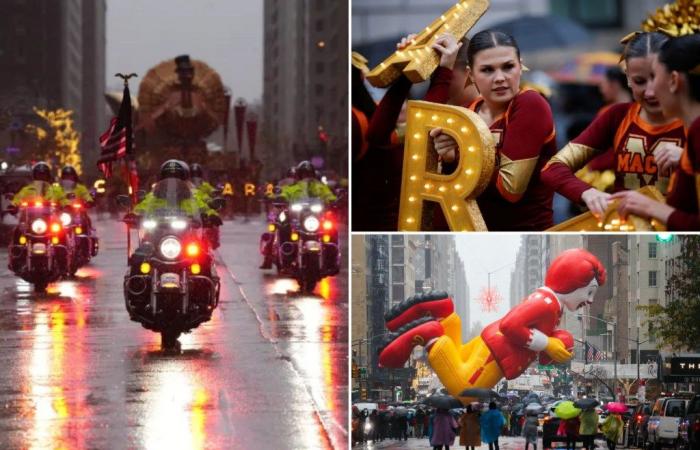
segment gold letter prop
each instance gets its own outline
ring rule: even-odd
[[[427,80],[439,65],[440,55],[430,47],[441,34],[451,34],[459,40],[469,31],[489,7],[489,0],[462,0],[448,10],[417,35],[407,48],[397,51],[368,73],[366,77],[369,82],[376,87],[385,87],[393,83],[403,72],[413,84]]]
[[[419,231],[422,221],[424,201],[435,201],[440,205],[451,231],[485,231],[486,227],[475,199],[489,185],[495,162],[495,145],[489,128],[477,114],[465,108],[420,101],[409,101],[406,132],[398,230],[403,231]],[[429,158],[436,159],[429,134],[433,128],[439,128],[456,140],[460,150],[460,154],[457,169],[451,174],[445,175],[428,172],[431,168]]]
[[[552,232],[556,231],[561,232],[621,232],[644,231],[666,231],[665,225],[653,219],[649,220],[638,216],[632,215],[628,217],[626,222],[622,222],[617,210],[618,201],[613,201],[609,205],[603,216],[600,220],[589,211],[565,221],[546,230]],[[661,202],[665,202],[665,198],[657,188],[653,186],[645,186],[636,190],[640,193],[654,200]]]

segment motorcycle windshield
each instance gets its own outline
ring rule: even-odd
[[[178,179],[170,178],[159,181],[154,187],[152,192],[154,197],[154,201],[151,209],[146,215],[147,218],[161,219],[166,218],[194,218],[198,220],[200,216],[200,212],[189,185],[185,182]]]
[[[70,180],[61,180],[59,184],[62,188],[66,194],[67,194],[74,191],[77,185],[76,181]]]

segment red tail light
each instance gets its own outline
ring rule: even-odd
[[[700,433],[700,420],[696,420],[695,423],[692,424],[692,431],[695,433]]]
[[[642,416],[641,415],[637,415],[637,420],[638,422],[642,420]]]
[[[330,220],[324,220],[323,225],[323,229],[327,231],[332,230],[333,228],[333,222]]]
[[[191,257],[195,257],[199,255],[200,251],[199,245],[198,244],[193,242],[194,243],[189,243],[186,247],[186,252],[187,256]]]
[[[50,227],[51,232],[56,233],[60,232],[61,230],[61,225],[58,223],[52,223]]]

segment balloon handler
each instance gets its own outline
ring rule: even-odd
[[[464,345],[461,339],[461,319],[454,311],[453,300],[444,292],[433,292],[412,297],[397,305],[385,315],[386,325],[391,332],[380,351],[379,363],[381,367],[396,368],[403,367],[415,346],[424,346],[431,367],[451,395],[457,397],[467,388],[492,388],[505,376],[508,380],[518,378],[538,356],[541,364],[563,363],[572,358],[573,338],[569,332],[558,327],[564,308],[573,311],[592,303],[597,287],[604,284],[606,275],[605,269],[597,257],[583,249],[571,249],[563,252],[553,261],[546,274],[544,286],[537,289],[524,301],[510,310],[503,318],[485,327],[481,334]],[[463,403],[471,400],[461,396]]]

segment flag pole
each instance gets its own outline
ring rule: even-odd
[[[131,134],[133,128],[131,111],[129,111],[129,118],[128,129],[126,135],[127,149],[126,153],[128,158],[132,158],[131,154],[132,138]],[[118,73],[114,76],[124,79],[125,95],[130,95],[128,89],[128,79],[139,76],[135,73],[126,74]],[[130,257],[131,253],[131,229],[129,224],[127,222],[127,261]],[[131,183],[131,179],[130,170],[127,164],[123,164],[125,179],[127,182],[129,190],[133,190]],[[130,204],[128,213],[132,214],[134,207],[134,192],[129,192]],[[128,105],[132,105],[130,101]]]

